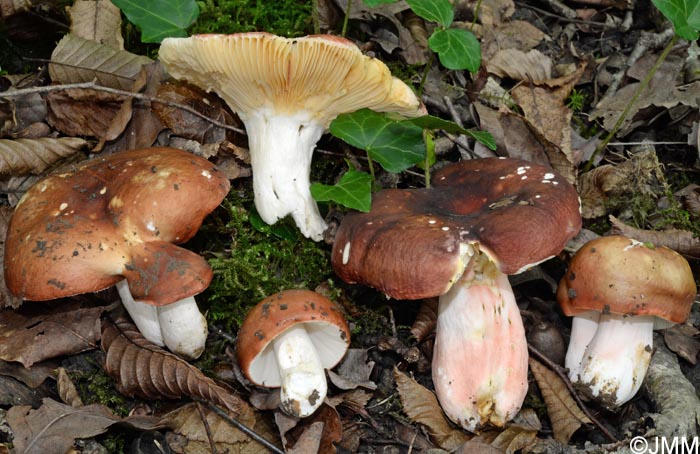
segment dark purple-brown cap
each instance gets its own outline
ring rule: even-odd
[[[581,228],[580,204],[576,190],[564,178],[548,167],[515,159],[489,158],[463,161],[444,167],[433,174],[432,188],[381,191],[374,195],[371,211],[367,213],[350,212],[343,220],[336,235],[332,253],[332,263],[335,271],[345,282],[369,285],[396,299],[417,299],[440,295],[446,292],[462,273],[466,265],[465,254],[475,248],[488,255],[503,273],[516,274],[559,253],[565,245]]]

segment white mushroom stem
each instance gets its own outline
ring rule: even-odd
[[[481,256],[474,259],[457,283],[445,294],[440,296],[432,368],[433,380],[440,405],[451,420],[468,430],[473,431],[488,423],[501,427],[518,412],[527,392],[528,351],[522,319],[506,275],[502,274],[488,258]]]
[[[570,339],[565,360],[565,366],[568,370],[570,379],[574,381],[580,372],[580,367],[585,351],[595,334],[597,330],[600,317],[600,311],[587,311],[573,316]]]
[[[116,286],[124,306],[142,335],[151,342],[159,346],[166,346],[170,351],[189,359],[199,358],[204,349],[207,336],[207,324],[206,320],[199,310],[194,297],[188,297],[165,306],[157,306],[134,300],[129,289],[127,281],[122,279]]]
[[[653,341],[654,316],[625,316],[613,314],[601,314],[597,330],[585,351],[580,365],[578,377],[573,377],[572,381],[605,406],[612,409],[624,404],[634,396],[640,387],[646,374],[651,357]]]
[[[281,405],[285,412],[298,417],[305,417],[310,415],[322,404],[327,392],[327,384],[324,369],[320,358],[303,324],[291,327],[272,341],[278,363],[281,381]]]
[[[252,170],[255,204],[257,211],[266,223],[271,224],[290,214],[304,236],[319,241],[327,227],[310,192],[310,169],[313,151],[317,142],[324,132],[325,126],[305,112],[285,115],[277,114],[267,110],[260,110],[246,114],[243,119],[248,136]]]

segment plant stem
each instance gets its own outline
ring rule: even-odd
[[[347,3],[347,7],[346,9],[341,32],[341,36],[344,37],[346,36],[347,29],[349,17],[352,6],[352,0],[348,0]]]
[[[312,14],[312,18],[314,34],[320,34],[320,25],[319,8],[319,4],[318,0],[311,0]]]
[[[474,25],[476,24],[478,17],[479,12],[482,2],[482,0],[477,0],[477,2],[474,9],[474,16],[471,24],[470,25],[470,31],[473,31]]]
[[[374,169],[373,164],[373,162],[369,154],[367,152],[368,169],[372,178],[371,185],[371,191],[375,193],[376,187],[376,181]]]
[[[658,70],[669,54],[678,39],[678,35],[675,33],[661,54],[642,80],[614,126],[599,145],[596,148],[583,170],[583,173],[588,172],[592,167],[596,157],[604,149],[605,149],[622,125],[632,109],[640,95],[646,90],[654,74]]]

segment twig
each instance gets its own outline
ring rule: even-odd
[[[195,402],[198,411],[207,435],[209,441],[211,453],[213,454],[217,454],[215,443],[212,435],[211,430],[203,410],[202,406],[200,402]]]
[[[528,343],[528,349],[531,355],[535,357],[540,362],[546,365],[551,370],[556,373],[563,382],[576,402],[579,407],[583,412],[600,431],[612,442],[617,442],[618,440],[593,416],[586,406],[580,399],[566,373],[564,368],[553,362],[537,349]]]
[[[235,427],[240,430],[265,447],[276,454],[284,454],[284,451],[281,450],[273,444],[261,436],[256,432],[242,423],[230,417],[227,413],[211,403],[195,397],[195,400],[205,405],[209,409]]]
[[[520,8],[526,8],[541,14],[545,16],[552,17],[560,20],[566,22],[581,24],[599,27],[607,29],[617,29],[617,26],[599,22],[572,18],[567,17],[552,13],[548,11],[535,7],[528,3],[524,2],[514,2]]]
[[[14,90],[10,92],[4,92],[0,93],[0,98],[8,98],[21,96],[38,93],[46,93],[56,91],[62,91],[72,89],[92,89],[112,94],[134,98],[139,100],[162,104],[171,107],[180,109],[205,120],[218,127],[236,132],[245,135],[245,131],[241,129],[221,122],[209,117],[186,105],[146,95],[99,85],[92,81],[80,83],[53,85],[20,89]]]

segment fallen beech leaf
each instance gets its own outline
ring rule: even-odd
[[[579,429],[582,424],[591,424],[590,419],[580,410],[563,381],[553,372],[543,365],[530,357],[529,363],[530,369],[536,380],[546,404],[548,414],[552,427],[555,439],[562,443],[567,443],[575,431]]]
[[[374,361],[368,361],[367,349],[349,349],[340,364],[336,367],[337,373],[331,370],[327,370],[331,382],[340,389],[347,390],[363,387],[372,390],[376,389],[377,385],[369,379],[374,366]]]
[[[611,215],[609,218],[612,225],[611,233],[622,235],[635,239],[642,242],[651,243],[657,246],[664,246],[674,250],[687,258],[700,259],[700,238],[694,237],[693,233],[688,231],[676,229],[670,229],[662,231],[645,230],[635,228],[624,223]]]
[[[526,53],[517,49],[504,49],[497,52],[486,65],[487,71],[502,78],[507,77],[517,81],[523,81],[536,83],[551,79],[552,67],[551,59],[537,50],[533,49]]]
[[[468,441],[454,452],[454,454],[502,454],[506,451],[494,446],[486,441],[482,437],[476,436]]]
[[[291,421],[296,420],[296,424],[292,424],[290,420],[285,424],[279,426],[281,436],[286,448],[298,453],[335,453],[335,444],[342,440],[343,431],[339,413],[332,407],[324,403],[319,409],[310,416],[302,419],[290,418]],[[306,451],[303,446],[314,446],[316,437],[318,440],[318,449],[314,451]],[[317,437],[316,432],[319,422],[322,429],[321,433]],[[276,421],[280,421],[279,416],[281,412],[277,411],[275,415]],[[311,434],[307,434],[311,429]],[[302,446],[298,445],[302,442]]]
[[[669,349],[693,365],[697,364],[698,358],[698,354],[700,351],[700,330],[688,324],[678,324],[662,331],[665,342]]]
[[[71,6],[66,8],[69,14],[71,24],[70,29],[70,33],[85,39],[91,40],[102,44],[107,45],[119,50],[123,50],[123,39],[121,35],[121,11],[109,0],[76,0]]]
[[[308,454],[324,452],[323,453],[327,452],[331,453],[336,451],[333,447],[331,451],[321,451],[320,447],[324,426],[323,422],[318,421],[308,425],[297,441],[293,448],[287,450],[287,454]]]
[[[185,445],[182,450],[190,454],[211,452],[209,439],[196,403],[189,403],[174,410],[163,416],[162,422],[167,424],[174,432],[186,438]],[[245,434],[202,404],[201,408],[212,436],[217,452],[244,453],[253,454],[261,451],[261,446]],[[279,445],[274,429],[262,417],[258,417],[252,412],[248,412],[243,419],[239,417],[237,420],[248,427],[267,440]]]
[[[149,58],[118,50],[108,46],[73,35],[67,34],[57,45],[52,54],[49,66],[49,73],[53,82],[62,84],[86,82],[96,80],[99,85],[118,89],[129,90],[141,69],[143,65],[152,62]]]
[[[0,311],[0,329],[4,335],[0,337],[0,359],[7,361],[18,361],[28,368],[37,362],[63,355],[70,355],[96,348],[100,337],[100,314],[106,309],[103,307],[81,308],[75,302],[63,303],[48,303],[26,304],[16,311],[7,309]]]
[[[422,342],[426,337],[430,335],[435,331],[437,320],[437,316],[438,298],[430,298],[422,301],[415,319],[410,331],[413,336],[418,342]]]
[[[18,139],[12,140],[0,139],[0,174],[10,174],[17,176],[30,173],[41,174],[52,164],[61,159],[76,153],[87,145],[86,140],[76,137],[58,138]]]
[[[14,436],[13,442],[16,453],[27,454],[52,453],[65,453],[71,448],[75,439],[92,437],[103,433],[112,425],[118,422],[125,423],[142,430],[153,430],[163,426],[159,422],[159,418],[142,416],[125,418],[123,419],[115,415],[105,406],[97,404],[76,408],[45,398],[42,406],[35,411],[29,406],[15,406],[9,409],[6,416],[7,421],[11,428]]]
[[[50,361],[46,361],[36,364],[29,368],[25,367],[19,363],[15,362],[0,361],[0,375],[9,376],[23,383],[31,388],[36,388],[43,384],[47,378],[55,376],[55,371],[58,365],[57,363]]]
[[[405,374],[394,368],[394,374],[400,398],[404,411],[413,421],[426,426],[428,433],[435,443],[445,450],[451,451],[458,448],[471,438],[463,431],[453,427],[444,415],[435,395],[430,391]]]
[[[62,401],[67,404],[73,407],[82,407],[84,404],[77,391],[65,368],[59,366],[57,377],[57,389]]]
[[[4,265],[4,245],[8,226],[14,209],[12,207],[5,205],[0,205],[0,269],[3,269]],[[4,273],[0,273],[0,308],[18,308],[22,303],[22,299],[15,296],[6,288],[4,277]]]
[[[541,428],[541,424],[533,409],[522,409],[516,416],[513,421],[509,422],[503,430],[494,430],[482,434],[483,439],[490,441],[491,446],[498,449],[507,454],[512,454],[518,452],[528,452],[530,448],[536,444],[536,437],[538,432]]]
[[[223,407],[235,416],[245,416],[253,410],[237,396],[205,375],[198,369],[179,357],[153,344],[145,339],[133,324],[122,316],[115,320],[105,319],[102,325],[102,348],[106,355],[104,369],[117,381],[116,385],[120,392],[128,396],[137,396],[149,399],[158,399],[165,398],[176,399],[184,396],[197,397]]]

